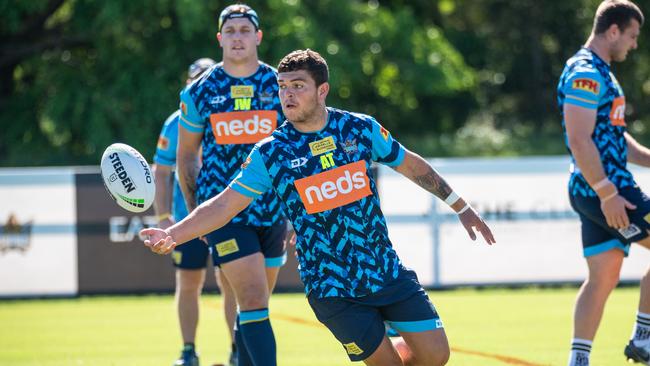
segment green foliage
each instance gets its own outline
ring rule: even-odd
[[[217,15],[226,3],[215,1],[181,1],[159,0],[144,2],[121,0],[102,2],[87,0],[68,0],[49,15],[41,33],[43,38],[56,34],[75,39],[76,43],[61,43],[25,58],[13,70],[14,88],[4,101],[0,119],[10,122],[0,144],[0,165],[33,165],[96,164],[104,147],[115,141],[128,142],[148,156],[152,154],[161,123],[175,108],[187,65],[197,58],[207,56],[220,60],[220,52],[215,37]],[[272,0],[264,2],[249,2],[261,15],[264,40],[260,49],[260,58],[275,66],[282,56],[295,49],[309,47],[322,53],[330,63],[332,78],[331,105],[375,114],[390,128],[414,134],[423,129],[435,132],[454,129],[462,126],[462,119],[456,118],[458,111],[442,108],[445,100],[463,99],[463,95],[475,85],[475,75],[438,27],[417,25],[412,9],[405,8],[392,12],[373,3],[339,0],[312,2],[293,0]],[[26,6],[0,15],[10,27],[1,29],[3,34],[16,35],[21,21],[27,23],[30,12],[44,11],[45,6]]]

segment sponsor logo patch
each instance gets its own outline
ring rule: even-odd
[[[389,131],[382,126],[380,129],[380,133],[387,142],[390,133],[389,132]]]
[[[236,98],[251,98],[254,96],[253,91],[253,86],[247,85],[242,85],[238,86],[231,86],[230,92],[231,96],[231,98],[235,99]]]
[[[372,194],[366,172],[366,166],[364,161],[359,161],[311,176],[300,179],[295,181],[295,185],[305,207],[307,213],[312,214],[330,210],[354,202]]]
[[[629,239],[642,232],[641,231],[640,228],[634,224],[630,224],[627,228],[622,229],[618,229],[618,231],[625,239]]]
[[[610,114],[610,120],[612,125],[617,126],[626,126],[625,119],[625,110],[626,104],[624,95],[614,99],[612,103]]]
[[[312,155],[315,156],[331,151],[336,150],[336,146],[332,135],[321,140],[316,141],[309,143],[309,145]]]
[[[290,162],[290,167],[293,169],[303,166],[308,162],[308,159],[304,157],[300,157],[302,158],[292,159]]]
[[[364,351],[354,342],[349,343],[343,344],[348,354],[353,355],[359,355],[363,353]]]
[[[179,265],[181,263],[182,259],[182,254],[184,254],[180,251],[174,250],[172,253],[172,259],[175,265]]]
[[[158,149],[167,150],[169,146],[169,139],[163,136],[159,136],[158,142],[157,143],[157,147]]]
[[[222,257],[236,252],[240,250],[235,239],[231,239],[220,243],[217,243],[215,246],[219,257]]]
[[[595,80],[587,78],[579,78],[572,81],[572,88],[576,90],[580,90],[592,93],[598,95],[599,93],[600,83]]]
[[[644,220],[648,223],[650,223],[650,213],[648,213],[644,218]]]
[[[187,106],[185,102],[181,101],[180,104],[180,108],[183,115],[187,115]]]
[[[246,169],[252,160],[250,157],[247,157],[244,163],[241,164],[241,169]]]
[[[270,110],[258,110],[254,111],[245,111],[218,113],[210,115],[210,121],[215,139],[217,144],[253,144],[271,135],[277,125],[277,115],[276,111]]]
[[[213,97],[210,101],[211,104],[213,104],[217,105],[222,103],[226,101],[227,98],[225,96],[219,95],[220,96]]]

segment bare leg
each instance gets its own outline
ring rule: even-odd
[[[178,315],[182,338],[184,343],[194,343],[198,324],[199,312],[199,299],[205,278],[205,269],[190,270],[184,269],[176,269],[176,299]]]

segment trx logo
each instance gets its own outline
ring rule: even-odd
[[[382,126],[380,129],[380,133],[384,139],[385,140],[387,141],[389,136],[389,131]]]
[[[612,103],[610,114],[610,120],[612,125],[617,126],[626,126],[625,119],[625,109],[626,105],[624,96],[621,96],[614,99]]]
[[[372,194],[366,172],[366,166],[365,161],[358,161],[338,168],[300,179],[295,181],[295,185],[306,209],[307,213],[312,214],[330,210],[354,202]]]
[[[158,149],[167,150],[169,146],[169,139],[163,136],[159,136],[158,142],[157,143],[157,147]]]
[[[213,114],[210,117],[210,121],[217,144],[251,144],[256,143],[266,137],[270,136],[277,126],[277,113],[272,110],[260,110],[256,111],[249,111],[229,112]]]
[[[598,95],[599,93],[599,89],[600,83],[592,79],[584,78],[578,78],[580,79],[575,79],[572,83],[572,88],[575,89],[584,91],[592,93]]]

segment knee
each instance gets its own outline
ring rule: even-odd
[[[259,309],[268,307],[268,290],[264,282],[263,286],[248,286],[244,289],[240,289],[240,291],[236,291],[237,293],[237,301],[239,306],[241,310],[248,310]]]
[[[189,275],[182,273],[178,277],[176,289],[177,292],[184,295],[200,293],[203,286],[204,278],[193,273]]]
[[[415,355],[414,361],[411,365],[424,366],[441,366],[446,365],[449,360],[450,356],[450,349],[448,343],[445,342],[441,344],[436,344],[428,350],[425,354],[419,355]]]
[[[620,277],[618,272],[603,272],[599,273],[590,275],[587,281],[587,285],[603,291],[610,291],[614,289],[617,285],[619,281]]]

